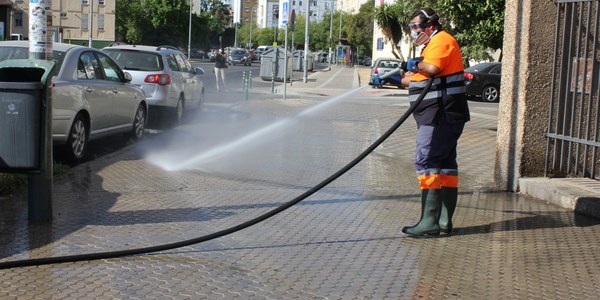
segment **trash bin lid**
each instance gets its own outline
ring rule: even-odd
[[[35,90],[44,88],[41,82],[1,82],[0,80],[0,89],[3,90]]]

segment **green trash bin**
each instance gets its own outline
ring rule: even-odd
[[[32,59],[17,59],[1,61],[0,63],[0,172],[32,173],[40,172],[44,162],[42,154],[45,148],[46,134],[46,127],[52,122],[46,118],[47,100],[47,88],[50,82],[55,63],[52,61]]]

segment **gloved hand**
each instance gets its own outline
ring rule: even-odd
[[[418,63],[419,63],[423,61],[423,57],[419,57],[417,58],[413,58],[409,59],[401,64],[401,68],[406,72],[409,71],[414,72],[418,71],[418,66],[417,68]]]
[[[381,82],[380,76],[381,75],[377,74],[373,76],[371,82],[368,84],[376,86],[380,86],[382,85]]]

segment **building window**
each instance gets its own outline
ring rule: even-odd
[[[64,19],[67,18],[67,12],[60,12],[60,18]]]
[[[82,14],[81,17],[81,30],[87,31],[88,29],[88,23],[89,23],[88,19],[89,15],[87,14]]]
[[[378,38],[377,41],[377,50],[383,50],[384,48],[384,43],[383,38]]]
[[[313,1],[313,6],[317,6],[317,1]]]
[[[82,5],[88,5],[89,4],[89,0],[83,0],[81,1]]]
[[[98,3],[100,5],[105,5],[105,0],[99,0]]]
[[[302,7],[302,1],[299,1],[299,6]]]
[[[15,27],[22,27],[23,25],[23,13],[22,13],[18,12],[20,13],[15,13],[14,16]]]
[[[98,26],[97,24],[98,28],[98,31],[104,31],[104,26],[105,16],[103,15],[98,15],[98,20],[97,18]]]

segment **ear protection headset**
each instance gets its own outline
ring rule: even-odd
[[[430,15],[424,10],[420,10],[421,13],[427,18],[427,22],[426,22],[419,24],[420,29],[421,28],[424,28],[438,23],[439,19],[439,15],[436,13]]]

